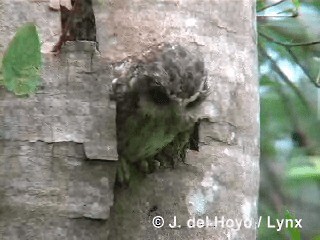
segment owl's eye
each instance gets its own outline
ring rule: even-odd
[[[151,98],[153,102],[159,105],[166,105],[170,103],[170,99],[166,93],[162,91],[158,88],[153,88],[149,90],[150,99]]]

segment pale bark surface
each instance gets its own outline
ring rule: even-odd
[[[0,184],[1,190],[0,217],[0,232],[2,239],[149,239],[256,239],[256,226],[237,230],[225,227],[187,228],[186,221],[193,217],[244,220],[256,220],[259,173],[259,111],[254,16],[254,0],[237,1],[159,0],[112,0],[106,1],[94,1],[100,54],[96,53],[92,45],[84,42],[86,51],[78,51],[80,47],[67,46],[66,50],[58,57],[45,53],[42,89],[29,98],[18,98],[2,89],[0,103],[0,120],[2,136],[0,148]],[[205,60],[211,92],[207,99],[192,113],[203,119],[200,125],[200,152],[188,151],[187,165],[181,164],[177,168],[160,171],[149,175],[134,189],[116,189],[113,201],[113,187],[115,171],[115,162],[102,160],[116,160],[115,117],[114,106],[109,101],[109,90],[112,77],[112,72],[109,64],[103,63],[102,58],[106,58],[110,61],[118,61],[160,42],[178,42],[192,51],[200,51]],[[47,51],[57,41],[59,32],[59,13],[48,11],[48,2],[0,0],[1,53],[21,22],[36,21],[43,41],[43,53]],[[154,216],[163,216],[166,225],[158,229],[151,224]],[[180,229],[171,229],[168,225],[176,215]]]
[[[27,98],[20,98],[2,89],[0,95],[0,127],[1,131],[0,154],[0,187],[1,191],[0,212],[0,239],[8,240],[43,239],[106,239],[108,235],[106,223],[113,200],[113,190],[115,175],[115,162],[117,158],[115,132],[115,106],[108,99],[111,78],[106,65],[102,69],[100,58],[93,43],[83,42],[67,45],[57,57],[48,51],[58,41],[60,22],[59,12],[50,12],[47,1],[1,1],[1,53],[19,26],[27,22],[35,22],[41,35],[43,56],[43,69],[41,86],[37,93]],[[103,160],[112,160],[107,165]]]

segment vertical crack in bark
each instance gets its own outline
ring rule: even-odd
[[[96,32],[95,17],[94,12],[92,6],[92,0],[71,0],[72,9],[69,9],[65,6],[60,5],[61,23],[61,29],[62,33],[58,42],[54,47],[52,51],[55,52],[59,52],[63,44],[67,41],[92,41],[96,42]]]
[[[190,136],[189,143],[189,148],[190,150],[199,151],[199,131],[200,121],[197,121],[194,126],[193,131]]]

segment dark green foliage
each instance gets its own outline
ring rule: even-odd
[[[301,240],[301,234],[299,228],[296,228],[292,226],[289,223],[288,227],[289,226],[286,230],[290,237],[290,240]],[[294,215],[288,211],[286,211],[285,215],[285,219],[293,220],[296,219]]]
[[[320,74],[319,66],[320,46],[320,32],[319,28],[320,10],[320,0],[295,0],[277,1],[257,0],[257,9],[264,9],[264,11],[258,11],[258,31],[259,61],[261,73],[260,78],[261,100],[261,181],[259,210],[261,216],[283,217],[283,212],[278,209],[289,209],[305,216],[315,214],[306,210],[309,203],[313,203],[320,210],[319,199],[312,199],[313,193],[307,189],[317,189],[319,182],[320,131],[319,108],[320,104],[319,100]],[[299,239],[296,234],[289,229],[287,232],[276,232],[264,226],[259,229],[259,240],[280,239]],[[311,239],[320,232],[315,231],[309,232],[317,225],[315,221],[314,224],[305,225],[301,232],[303,239]],[[301,192],[310,193],[301,195]]]

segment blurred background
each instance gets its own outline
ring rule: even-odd
[[[302,229],[285,229],[278,232],[267,227],[266,221],[262,221],[259,231],[259,240],[288,239],[294,240],[303,239],[320,240],[320,0],[257,0],[257,20],[261,107],[261,159],[260,163],[261,175],[259,213],[265,220],[268,215],[271,219],[284,218],[302,218]]]

